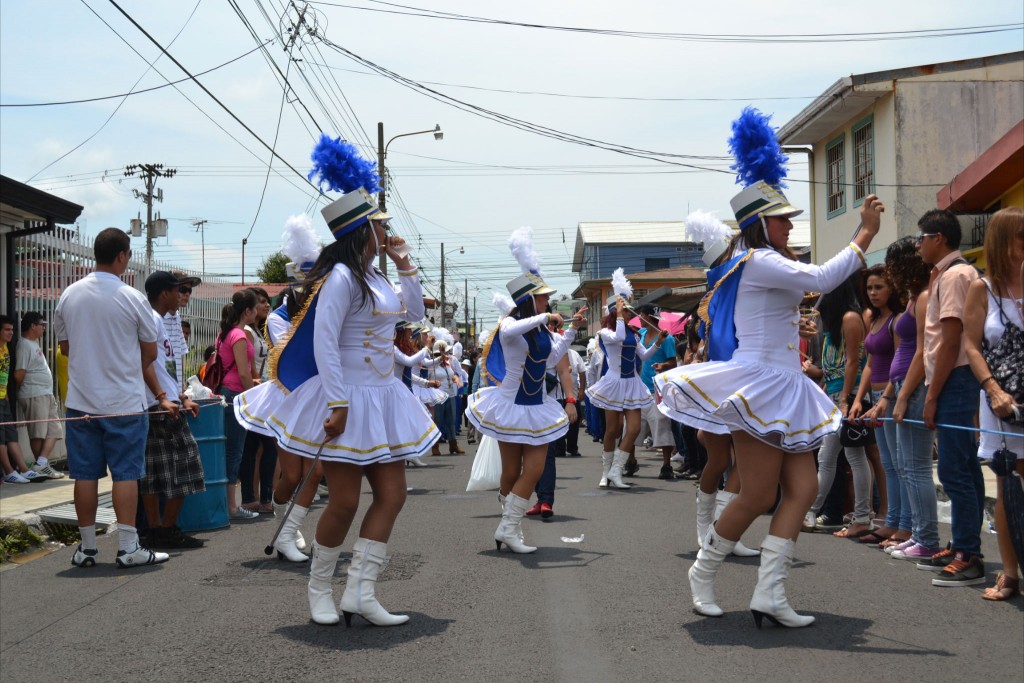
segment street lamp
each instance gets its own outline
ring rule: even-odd
[[[443,140],[443,134],[440,125],[436,124],[434,129],[424,130],[397,135],[389,139],[385,145],[383,122],[378,122],[378,167],[380,175],[380,190],[378,196],[379,210],[386,212],[386,174],[385,162],[387,150],[390,144],[398,138],[422,134],[433,133],[435,140]],[[379,269],[386,274],[386,255],[382,252],[379,257]]]

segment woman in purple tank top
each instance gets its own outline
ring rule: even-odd
[[[909,505],[911,538],[900,543],[891,538],[884,549],[892,558],[916,561],[926,559],[940,550],[937,520],[937,503],[932,472],[932,446],[935,433],[922,426],[903,422],[904,418],[921,420],[925,393],[922,343],[930,267],[917,255],[913,238],[904,237],[891,244],[886,252],[886,267],[898,292],[909,297],[906,312],[897,318],[895,325],[896,349],[890,369],[890,379],[875,407],[866,417],[890,417],[895,419],[883,423],[890,452],[894,454],[897,475],[905,491],[904,503]],[[901,521],[898,528],[907,529],[905,522]]]
[[[849,417],[854,419],[862,410],[862,399],[870,393],[872,406],[883,398],[896,348],[895,319],[904,310],[898,291],[889,279],[884,265],[875,265],[866,271],[864,282],[867,305],[865,319],[868,329],[864,344],[867,352],[867,361]],[[905,502],[906,490],[898,478],[895,462],[895,439],[889,442],[883,423],[874,430],[885,482],[884,490],[878,483],[880,497],[886,500],[885,524],[872,533],[860,538],[860,542],[878,544],[889,540],[902,542],[910,538],[911,514]]]

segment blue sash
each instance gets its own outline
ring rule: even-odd
[[[708,290],[697,309],[701,321],[698,330],[701,337],[707,341],[707,359],[714,361],[729,361],[738,347],[734,315],[738,291],[743,269],[747,261],[753,254],[755,250],[748,250],[708,272]]]

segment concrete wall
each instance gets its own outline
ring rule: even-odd
[[[924,212],[935,207],[935,193],[961,170],[975,160],[1018,122],[1024,109],[1024,80],[974,81],[933,80],[922,79],[897,83],[895,96],[896,138],[896,172],[901,186],[897,192],[897,227],[899,236],[915,234],[917,220]]]
[[[695,245],[657,244],[633,244],[631,245],[588,245],[584,247],[584,256],[580,280],[585,281],[610,277],[616,268],[622,267],[627,274],[645,271],[646,258],[665,258],[670,259],[666,267],[693,266],[702,267],[702,249]]]
[[[884,247],[897,236],[894,207],[897,199],[895,188],[884,186],[897,184],[894,103],[893,95],[884,95],[871,106],[860,111],[814,146],[814,190],[815,215],[812,254],[813,263],[822,263],[836,254],[848,244],[860,221],[860,208],[853,203],[853,144],[852,127],[870,115],[874,122],[874,168],[875,192],[889,208],[878,237],[873,241],[873,248],[884,251]],[[841,134],[845,137],[846,212],[828,219],[826,146]]]

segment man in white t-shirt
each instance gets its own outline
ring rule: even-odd
[[[49,464],[49,457],[58,440],[63,439],[63,431],[58,418],[57,404],[53,394],[53,377],[45,356],[38,342],[45,332],[46,322],[42,314],[36,311],[29,311],[22,316],[21,329],[21,339],[17,345],[14,378],[17,388],[17,400],[19,416],[30,423],[26,426],[35,463],[31,468],[42,476],[54,479],[64,478],[64,474],[56,471]]]
[[[115,562],[121,568],[166,562],[170,556],[140,546],[135,521],[138,502],[138,482],[145,474],[145,449],[148,430],[143,372],[156,358],[157,325],[146,297],[119,279],[127,269],[131,256],[129,235],[114,227],[99,232],[94,243],[95,271],[65,289],[54,313],[54,328],[62,352],[68,359],[68,391],[66,401],[66,440],[70,476],[75,480],[74,499],[82,541],[71,560],[76,567],[95,566],[97,555],[95,520],[98,501],[98,480],[110,473],[113,480],[112,498],[117,520],[119,550]]]
[[[163,324],[167,319],[166,314],[178,305],[180,280],[167,271],[155,271],[146,279],[145,287],[158,332],[156,361],[144,371],[149,419],[145,456],[146,472],[139,485],[148,524],[147,545],[155,548],[184,549],[202,547],[203,541],[183,533],[176,523],[185,497],[205,490],[204,473],[197,444],[182,410],[196,417],[199,411],[197,404],[183,394],[174,371],[180,364],[179,351],[166,333]],[[161,497],[164,501],[163,512],[160,508]]]

